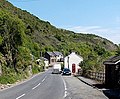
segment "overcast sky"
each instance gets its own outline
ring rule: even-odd
[[[116,44],[120,44],[120,0],[7,0],[10,2],[15,6],[24,10],[26,10],[32,14],[36,15],[38,17],[43,20],[48,21],[53,25],[57,27],[58,28],[62,28],[64,29],[71,30],[78,33],[90,33],[98,35],[111,41],[115,43]]]

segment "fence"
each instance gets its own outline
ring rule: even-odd
[[[106,82],[105,81],[105,73],[101,72],[96,72],[88,71],[88,77],[92,79],[96,80],[102,83]]]

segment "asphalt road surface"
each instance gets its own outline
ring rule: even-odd
[[[66,90],[67,88],[66,93],[67,93],[65,99],[108,99],[103,93],[103,92],[98,90],[98,89],[92,87],[82,82],[77,78],[72,76],[63,76],[64,80],[66,83]]]
[[[52,74],[51,71],[52,70],[49,70],[44,73],[37,75],[31,79],[19,85],[15,86],[11,88],[5,89],[7,90],[0,91],[0,99],[63,99],[64,97],[64,85],[63,80],[61,76],[61,75]]]
[[[0,99],[107,99],[103,94],[103,93],[85,84],[76,78],[72,76],[63,76],[60,74],[52,74],[52,69],[50,69],[43,73],[41,73],[24,82],[20,84],[15,86],[2,91],[0,91]]]

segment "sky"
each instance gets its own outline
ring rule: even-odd
[[[56,27],[73,31],[77,33],[94,34],[100,36],[109,40],[116,44],[120,44],[120,0],[7,0],[10,2],[15,6],[22,9],[22,10],[26,10],[32,14],[33,14],[41,19],[45,21],[49,21],[50,23]]]

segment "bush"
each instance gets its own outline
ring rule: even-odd
[[[9,74],[5,74],[1,76],[0,77],[0,83],[3,84],[11,84],[17,82],[17,81],[25,78],[26,77],[22,75],[24,74],[17,74],[14,72],[13,74],[13,72]]]
[[[40,72],[40,68],[37,66],[33,66],[32,70],[33,74],[36,74]]]

